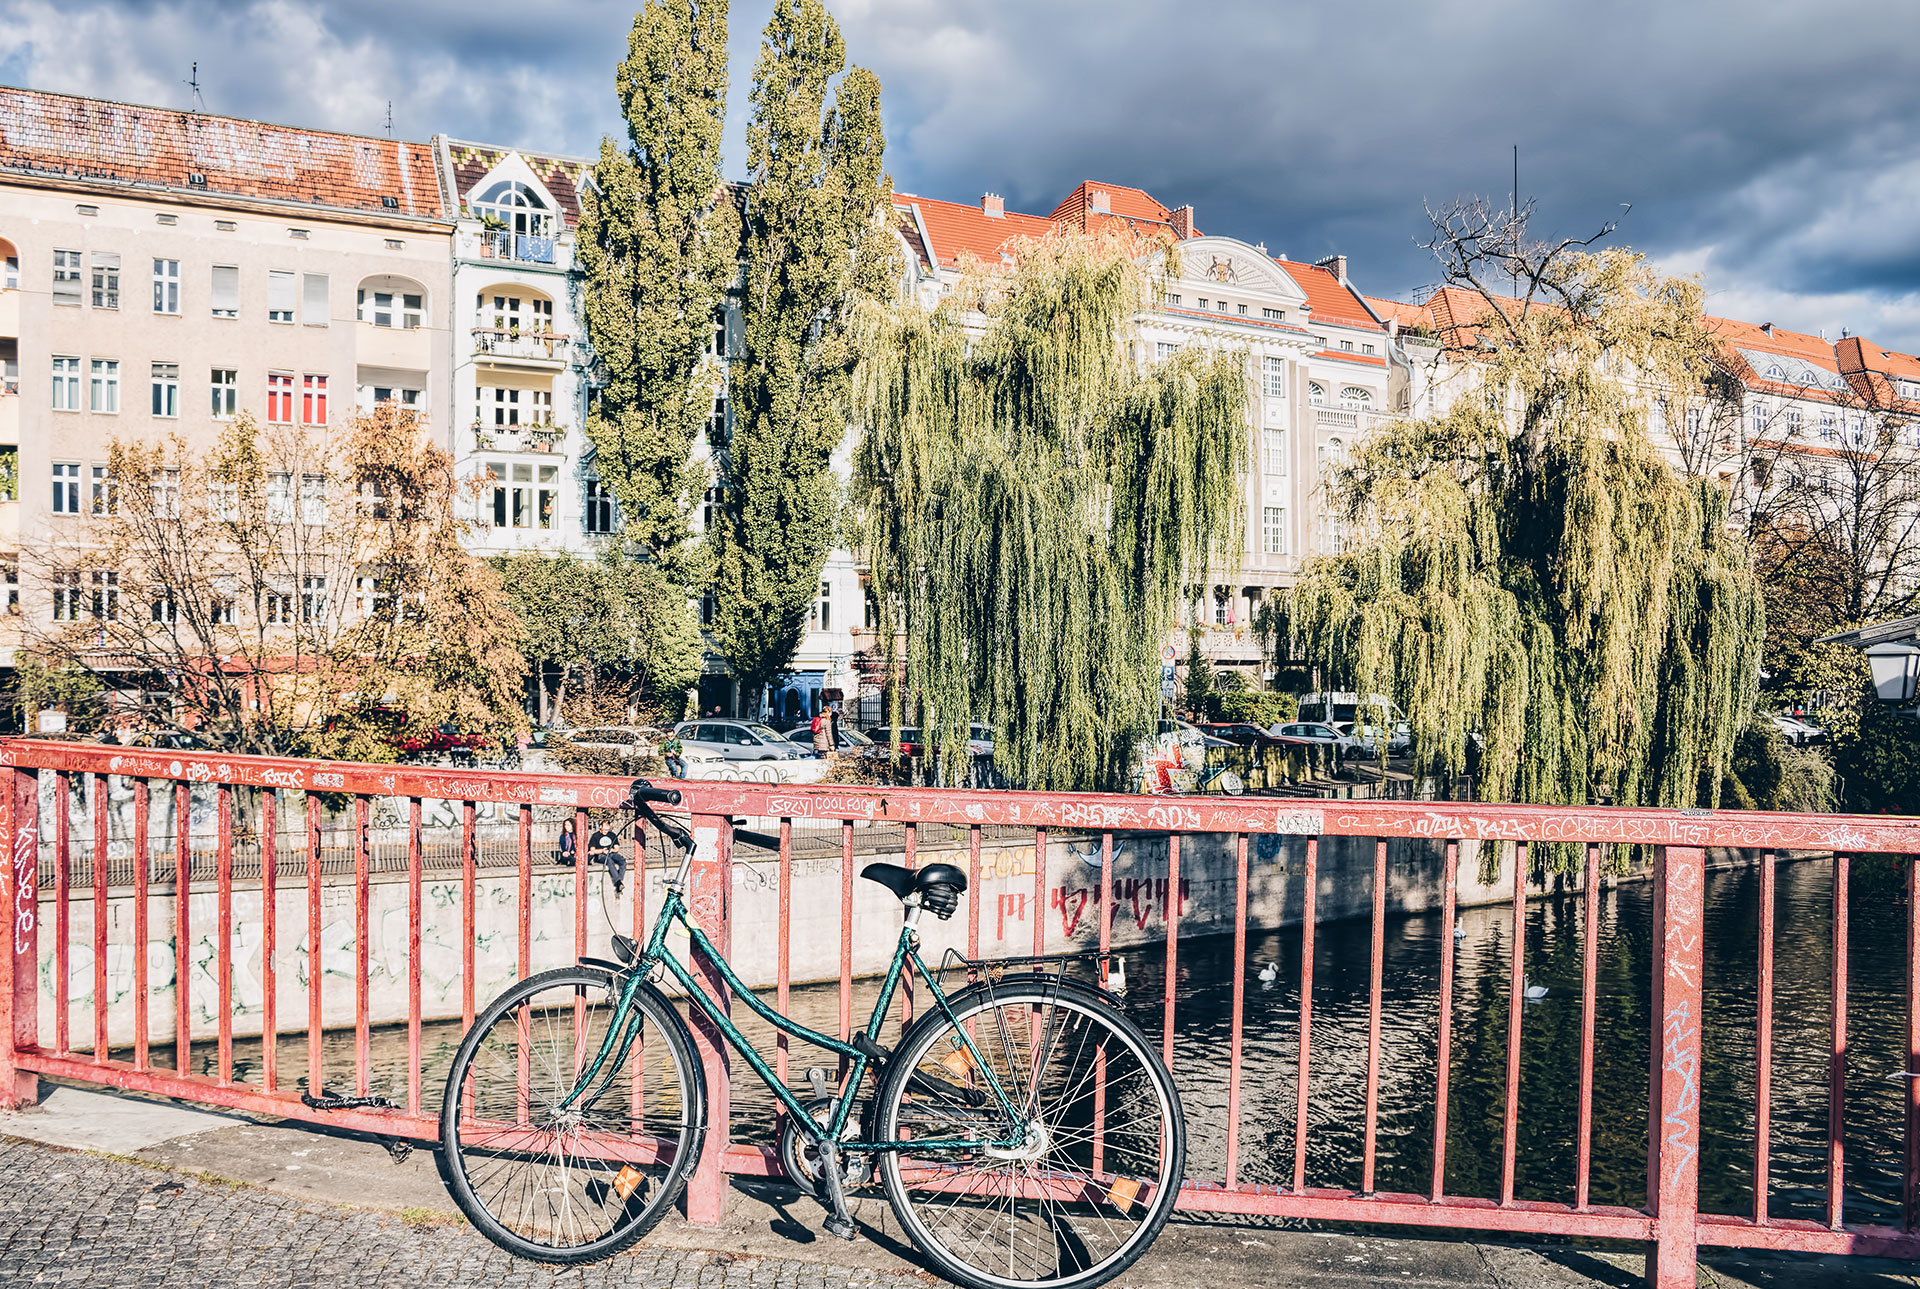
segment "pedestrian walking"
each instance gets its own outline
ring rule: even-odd
[[[830,755],[834,745],[834,739],[831,717],[828,709],[824,709],[813,716],[810,727],[816,757],[824,759]]]

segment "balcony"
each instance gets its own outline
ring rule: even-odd
[[[565,335],[530,333],[517,330],[477,327],[473,331],[474,353],[477,358],[487,358],[557,370],[564,367],[572,360],[571,338]]]
[[[473,438],[473,451],[481,452],[562,454],[567,433],[566,427],[550,423],[497,426],[475,421],[470,428]]]
[[[1340,430],[1356,432],[1361,428],[1361,413],[1350,409],[1323,407],[1313,408],[1316,428],[1323,430]]]
[[[425,372],[430,370],[433,347],[432,332],[427,326],[408,329],[376,326],[369,322],[360,322],[356,325],[356,360],[358,365],[409,371]]]
[[[490,229],[481,231],[477,236],[477,252],[480,259],[552,266],[557,262],[555,239]]]

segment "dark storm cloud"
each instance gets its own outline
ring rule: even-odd
[[[1014,208],[1046,212],[1083,177],[1145,187],[1170,205],[1195,204],[1202,229],[1241,236],[1303,259],[1344,251],[1364,290],[1397,294],[1429,280],[1420,203],[1472,192],[1506,197],[1512,144],[1519,144],[1522,192],[1538,200],[1538,232],[1585,233],[1632,203],[1619,238],[1707,279],[1715,310],[1752,313],[1807,330],[1846,325],[1904,349],[1920,348],[1920,39],[1908,4],[1628,3],[1601,7],[1498,0],[1409,4],[992,0],[834,0],[852,56],[881,74],[896,186],[961,201],[1000,191]],[[617,130],[610,69],[623,50],[632,4],[538,5],[467,1],[221,4],[0,0],[0,77],[40,87],[183,105],[186,66],[198,57],[211,110],[377,133],[391,98],[398,131],[416,138],[434,132],[591,154],[602,132]],[[766,0],[735,4],[730,174],[743,169],[739,122]]]

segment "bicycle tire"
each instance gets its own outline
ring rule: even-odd
[[[1101,994],[1071,983],[1028,981],[968,987],[949,1000],[955,1019],[973,1025],[975,1046],[1005,1084],[1020,1085],[1019,1064],[1039,1065],[1047,1085],[1055,1049],[1073,1061],[1096,1057],[1098,1065],[1060,1076],[1072,1096],[1057,1105],[1041,1104],[1039,1154],[996,1165],[984,1151],[884,1152],[879,1169],[890,1205],[903,1229],[939,1275],[970,1289],[1092,1289],[1123,1273],[1153,1244],[1171,1214],[1184,1174],[1186,1131],[1178,1091],[1152,1042]],[[977,1075],[950,1019],[931,1011],[904,1034],[879,1091],[875,1122],[877,1140],[894,1141],[919,1124],[937,1136],[981,1138],[1005,1115],[996,1109],[933,1104],[916,1072],[949,1082]],[[1042,1263],[1032,1274],[1014,1275],[1019,1231],[1045,1229],[1033,1242]],[[955,1249],[956,1236],[998,1232],[1004,1212],[1008,1247]],[[1122,1105],[1147,1106],[1158,1112],[1135,1123],[1118,1124]],[[1092,1152],[1098,1135],[1108,1163],[1129,1152],[1111,1172],[1099,1167]],[[1158,1152],[1151,1176],[1141,1176],[1126,1165]],[[1012,1034],[1038,1035],[1041,1016],[1048,1039],[1028,1042],[1024,1056]],[[960,1209],[963,1198],[990,1203],[994,1219],[979,1222],[980,1203]],[[1013,1193],[1021,1182],[1040,1193],[1030,1200]],[[1089,1053],[1085,1040],[1097,1029],[1106,1035]],[[1062,1012],[1086,1031],[1074,1040]],[[1055,1263],[1048,1274],[1043,1246],[1050,1240]],[[915,1199],[917,1193],[945,1201],[939,1207]],[[962,1217],[962,1231],[945,1223],[948,1214]],[[1023,1093],[1044,1104],[1046,1096],[1028,1087]],[[1093,1126],[1097,1114],[1109,1115],[1101,1130]]]
[[[703,1072],[682,1018],[653,986],[643,983],[635,997],[642,1032],[620,1068],[608,1071],[594,1085],[607,1091],[585,1110],[568,1146],[568,1130],[540,1126],[533,1117],[537,1096],[551,1104],[570,1090],[576,1077],[557,1056],[567,1052],[575,1069],[599,1049],[592,1020],[602,1013],[610,1026],[621,985],[608,971],[573,965],[530,976],[494,998],[465,1036],[449,1071],[441,1112],[442,1174],[452,1198],[481,1234],[517,1258],[571,1265],[601,1260],[639,1241],[677,1201],[700,1156],[705,1128],[706,1099]],[[579,1028],[553,1020],[571,995]],[[496,1076],[511,1074],[511,1090]],[[512,1115],[508,1122],[487,1110]]]

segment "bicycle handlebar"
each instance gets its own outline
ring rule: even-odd
[[[671,805],[679,805],[683,795],[677,790],[655,788],[646,779],[634,779],[630,789],[630,801],[636,805],[655,802]]]

